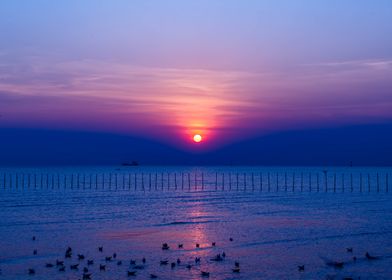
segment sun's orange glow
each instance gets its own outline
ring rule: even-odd
[[[198,134],[196,134],[196,136],[195,134],[193,138],[194,142],[198,143],[202,141],[202,136]]]

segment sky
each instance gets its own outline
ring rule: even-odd
[[[352,158],[365,165],[392,165],[391,157],[383,151],[392,149],[388,142],[392,120],[392,2],[388,0],[312,0],[277,0],[273,1],[235,0],[149,0],[112,1],[94,0],[33,0],[1,0],[0,5],[0,137],[1,164],[31,164],[82,163],[93,146],[106,152],[107,164],[126,159],[121,151],[126,151],[127,157],[151,164],[178,164],[192,162],[191,157],[207,163],[225,164],[229,162],[273,164],[344,164]],[[292,135],[303,135],[296,149],[308,160],[294,159],[288,151],[284,152],[273,143],[286,144],[293,141]],[[279,162],[272,158],[258,162],[249,151],[258,151],[257,159],[269,152],[279,153]],[[316,151],[333,142],[337,148],[327,155],[314,156]],[[304,143],[309,139],[318,139],[314,150]],[[361,143],[357,136],[367,137],[376,131],[369,142]],[[201,134],[203,141],[197,144],[192,141],[194,134]],[[68,156],[61,160],[53,154],[53,149]],[[106,162],[96,157],[90,164]],[[341,140],[337,142],[336,133],[343,133]],[[35,153],[38,148],[42,158]],[[350,149],[354,144],[359,150]],[[171,160],[161,161],[173,155]],[[230,158],[225,153],[236,155]]]

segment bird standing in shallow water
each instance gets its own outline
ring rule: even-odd
[[[221,255],[219,254],[217,255],[213,258],[212,257],[211,261],[217,261],[215,262],[223,261],[223,259]]]
[[[154,274],[150,274],[150,278],[153,279],[159,278],[158,277],[158,276]]]
[[[379,257],[373,256],[372,256],[367,252],[366,251],[365,257],[369,260],[375,260],[379,259]]]
[[[298,267],[298,271],[304,271],[305,270],[305,266],[303,265],[299,265]]]
[[[135,271],[128,271],[127,274],[127,276],[135,276],[137,272]]]
[[[72,248],[70,247],[69,246],[66,250],[65,254],[65,258],[71,258],[72,256]]]
[[[35,270],[31,268],[29,269],[28,270],[28,274],[30,275],[34,275],[35,274]]]
[[[210,273],[209,272],[201,271],[201,276],[204,277],[209,277],[210,275]]]

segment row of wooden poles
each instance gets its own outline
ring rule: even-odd
[[[77,189],[144,190],[245,190],[275,192],[281,191],[338,192],[353,191],[366,192],[389,192],[389,173],[380,174],[358,173],[354,181],[354,174],[336,173],[330,174],[326,172],[320,173],[275,173],[267,172],[265,173],[217,173],[213,174],[195,173],[144,173],[78,174],[10,174],[3,174],[2,189]]]

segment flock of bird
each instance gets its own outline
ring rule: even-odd
[[[77,271],[82,270],[82,274],[80,279],[87,280],[92,278],[91,266],[95,264],[95,259],[86,259],[85,255],[81,254],[74,254],[74,250],[70,247],[67,247],[64,254],[64,259],[61,260],[57,259],[53,263],[49,262],[45,264],[45,268],[51,268],[56,269],[60,272],[65,272],[66,270]],[[126,276],[131,277],[136,276],[138,272],[145,269],[147,261],[145,257],[138,261],[134,259],[129,260],[129,268],[126,273]],[[105,272],[109,263],[114,263],[118,266],[122,266],[124,264],[123,260],[118,259],[116,253],[106,255],[99,265],[99,272]],[[171,262],[167,259],[160,260],[159,265],[162,266],[169,266],[173,269],[182,264],[182,260],[178,257],[175,261]],[[220,262],[224,261],[227,253],[223,252],[209,259],[214,262]],[[201,257],[195,257],[194,263],[189,263],[185,266],[189,271],[195,266],[201,264]],[[232,270],[233,273],[240,273],[240,263],[235,260]],[[200,270],[200,277],[210,278],[210,272],[206,271]],[[35,275],[37,272],[35,268],[28,268],[27,274],[31,276]],[[161,249],[165,251],[170,249],[169,244],[163,242]],[[73,260],[75,262],[67,267],[64,260]],[[99,253],[104,254],[104,250],[103,245],[97,248]],[[152,279],[158,278],[158,275],[152,273],[148,276]],[[176,248],[181,249],[185,246],[179,243]],[[37,249],[35,249],[32,254],[37,256],[38,252]],[[216,242],[212,242],[211,246],[216,248]],[[195,247],[200,249],[200,244],[196,243]],[[37,237],[33,236],[31,240],[35,241]],[[233,238],[228,239],[232,242]],[[82,265],[84,269],[81,269]]]
[[[72,247],[67,247],[65,251],[63,260],[56,259],[54,263],[49,262],[45,264],[45,268],[51,268],[56,269],[60,272],[64,272],[68,269],[65,264],[65,260],[74,260],[74,264],[69,264],[69,270],[76,271],[82,270],[82,275],[80,279],[85,280],[92,279],[92,273],[90,269],[95,263],[95,259],[86,259],[84,254],[74,254]],[[129,260],[129,267],[126,273],[126,276],[131,277],[136,276],[140,271],[145,269],[147,261],[145,257],[138,261],[134,259]],[[114,263],[118,266],[122,266],[124,261],[117,258],[117,254],[113,253],[104,257],[99,265],[99,272],[105,272],[109,263]],[[178,257],[175,261],[171,262],[167,259],[160,260],[159,265],[162,266],[169,266],[173,269],[182,264],[182,260]],[[347,262],[326,260],[326,265],[338,269],[342,269]],[[226,253],[223,252],[210,258],[210,261],[215,262],[223,262],[226,258]],[[194,262],[186,264],[185,266],[189,271],[195,266],[201,264],[201,257],[195,257]],[[232,273],[240,273],[240,263],[236,260],[232,269]],[[366,252],[365,259],[369,261],[373,261],[381,258],[377,256],[373,256]],[[206,271],[200,270],[200,276],[206,278],[210,277],[210,272]],[[36,274],[36,269],[30,267],[27,272],[31,276]],[[170,250],[169,244],[163,243],[161,248],[163,251]],[[305,272],[305,265],[298,265],[298,272]],[[101,246],[97,248],[99,253],[104,254],[104,248]],[[148,275],[152,279],[158,278],[158,275],[152,273]],[[353,248],[346,248],[346,252],[353,255]],[[180,249],[184,248],[184,244],[178,244],[176,248]],[[352,256],[352,262],[356,262],[358,257]],[[38,253],[37,249],[33,250],[33,255],[37,255]],[[216,243],[212,242],[211,246],[216,248]],[[200,244],[196,243],[195,247],[200,249]],[[37,237],[33,236],[31,240],[35,241]],[[343,278],[348,280],[353,278]],[[233,238],[228,239],[232,242]],[[84,265],[83,269],[80,268]]]
[[[346,264],[350,264],[349,263],[348,261],[344,262],[345,261],[339,261],[325,260],[326,265],[332,267],[336,269],[343,269]],[[368,253],[367,251],[365,254],[365,260],[370,261],[378,260],[382,257],[370,255],[369,251]],[[304,272],[305,270],[305,265],[298,265],[298,271],[300,272]],[[350,254],[353,254],[354,251],[352,247],[348,247],[347,249],[346,247],[346,252]],[[352,256],[352,260],[351,263],[353,263],[357,262],[358,258],[356,256]],[[347,280],[353,280],[353,278],[351,277],[345,277],[342,279]]]

